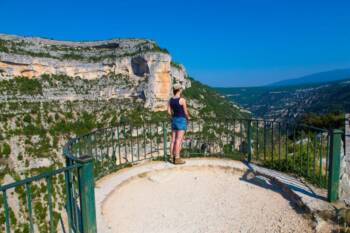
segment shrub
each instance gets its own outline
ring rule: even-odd
[[[171,66],[175,67],[179,69],[181,69],[182,68],[180,64],[176,62],[172,61],[171,62]]]
[[[23,121],[27,123],[30,123],[31,121],[31,116],[28,114],[27,114],[23,117]]]
[[[9,50],[6,46],[6,41],[2,40],[0,40],[0,52],[3,52],[8,53],[9,51]]]
[[[334,128],[343,129],[344,127],[345,120],[344,113],[338,112],[332,112],[330,113],[324,114],[308,113],[303,115],[300,121],[303,123],[321,128],[325,128],[327,129]]]
[[[1,154],[0,158],[1,157],[5,157],[8,158],[8,156],[9,156],[11,152],[11,148],[9,144],[5,143],[2,145]]]
[[[42,87],[40,82],[36,79],[30,79],[26,77],[15,77],[16,86],[19,91],[21,94],[34,95],[41,95],[42,93]]]

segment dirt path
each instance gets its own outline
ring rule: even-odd
[[[313,232],[309,221],[304,218],[293,209],[287,200],[283,198],[278,189],[274,190],[263,188],[266,184],[262,179],[255,184],[242,179],[243,172],[217,168],[193,168],[185,170],[166,170],[148,173],[144,176],[135,178],[117,188],[104,202],[102,208],[103,216],[112,232],[125,233],[197,233],[270,232]]]

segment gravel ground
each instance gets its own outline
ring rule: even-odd
[[[112,232],[121,233],[191,233],[266,232],[313,232],[310,221],[306,219],[293,208],[288,201],[280,194],[278,189],[274,187],[270,189],[265,187],[271,186],[266,181],[255,178],[249,181],[244,179],[241,172],[226,169],[214,168],[198,168],[178,170],[166,170],[147,173],[122,184],[107,197],[102,206],[102,214]]]

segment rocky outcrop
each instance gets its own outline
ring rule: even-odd
[[[77,61],[61,61],[56,59],[50,58],[43,58],[33,57],[26,55],[9,54],[5,53],[0,53],[0,68],[2,71],[0,77],[5,78],[12,78],[16,76],[35,77],[41,76],[43,74],[62,74],[73,77],[79,76],[86,79],[95,79],[107,74],[115,71],[113,64],[93,63],[85,63]]]
[[[105,41],[89,42],[69,42],[57,41],[39,38],[30,38],[5,35],[0,35],[0,79],[10,79],[17,76],[23,76],[31,78],[38,77],[44,74],[65,75],[73,77],[79,77],[83,79],[94,80],[110,74],[127,76],[138,84],[133,88],[143,93],[145,100],[145,106],[150,108],[155,111],[165,110],[166,106],[166,102],[170,96],[173,83],[181,83],[185,89],[190,86],[190,81],[186,78],[187,74],[183,66],[176,67],[171,64],[171,57],[166,51],[159,48],[153,41],[137,39],[123,39]]]
[[[183,86],[185,88],[190,86],[190,82],[186,78],[186,73],[184,69],[174,68],[176,67],[171,66],[171,57],[166,54],[146,54],[145,58],[150,71],[148,75],[148,84],[145,92],[146,98],[146,106],[156,110],[164,110],[164,107],[171,96],[172,86],[175,83],[181,83]]]

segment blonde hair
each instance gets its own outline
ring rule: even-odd
[[[174,83],[173,90],[173,94],[176,95],[182,88],[181,84],[177,83],[175,85]]]

